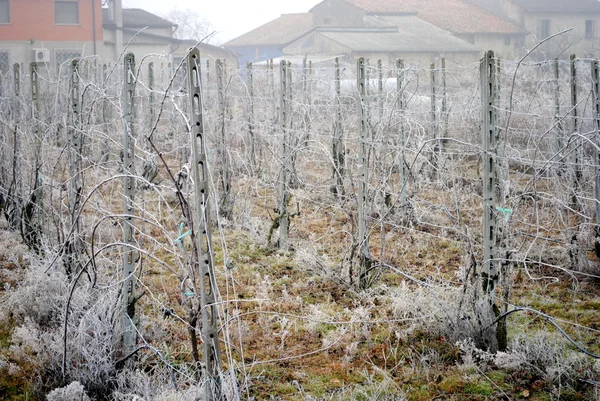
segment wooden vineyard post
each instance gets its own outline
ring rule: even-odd
[[[134,326],[135,308],[135,283],[136,279],[134,269],[135,262],[134,239],[134,223],[135,171],[134,164],[135,156],[134,109],[135,83],[135,56],[131,53],[127,53],[124,58],[123,121],[124,125],[123,148],[123,167],[124,179],[123,183],[124,191],[124,211],[125,219],[123,227],[123,241],[124,245],[123,256],[123,289],[122,293],[123,307],[123,325],[122,350],[125,356],[133,352],[136,342],[136,330]]]
[[[257,170],[256,159],[256,143],[255,132],[254,95],[254,85],[253,66],[251,62],[248,62],[247,65],[246,75],[247,82],[246,82],[248,94],[248,130],[250,145],[250,171],[252,176],[256,175]]]
[[[148,86],[149,96],[148,100],[149,112],[149,122],[148,126],[150,130],[153,126],[154,120],[154,105],[155,107],[154,100],[154,63],[150,62],[148,65]]]
[[[39,79],[38,66],[36,62],[31,62],[30,65],[31,90],[32,112],[33,131],[35,139],[35,147],[36,151],[35,158],[36,187],[40,185],[39,180],[40,180],[39,171],[41,164],[42,138],[40,134],[40,103],[39,96],[40,92],[39,85]],[[41,205],[42,199],[42,189],[38,187],[38,200]],[[39,213],[40,218],[43,218],[43,213]],[[41,226],[44,224],[40,221]]]
[[[81,250],[79,237],[80,229],[79,213],[83,188],[82,167],[82,137],[80,127],[81,104],[80,93],[79,60],[73,60],[71,64],[70,91],[70,119],[68,127],[69,135],[69,171],[70,175],[69,184],[69,212],[71,219],[71,225],[73,234],[73,238],[68,240],[70,245],[67,249],[67,275],[75,274],[77,265],[77,256]]]
[[[366,289],[368,285],[368,275],[371,269],[372,260],[370,252],[369,239],[369,234],[367,229],[366,216],[368,189],[368,157],[367,153],[368,131],[368,125],[367,116],[365,110],[367,69],[364,58],[360,57],[357,61],[357,82],[358,96],[357,103],[359,119],[358,168],[358,237],[359,267],[357,285],[359,289]]]
[[[439,152],[441,147],[439,143],[439,129],[437,115],[437,105],[436,82],[436,66],[434,62],[430,66],[430,72],[431,108],[430,113],[432,132],[432,138],[434,141],[434,145],[433,152],[431,160],[433,171],[432,177],[439,177]]]
[[[399,148],[398,157],[398,167],[400,175],[400,206],[403,214],[406,214],[407,204],[407,195],[408,173],[406,158],[406,136],[404,123],[405,103],[404,93],[406,81],[405,80],[405,65],[403,59],[397,59],[396,61],[397,99],[397,106],[399,110],[398,133],[398,144]]]
[[[313,70],[312,65],[312,61],[308,62],[305,56],[303,61],[302,82],[302,96],[304,104],[309,106],[304,108],[303,109],[302,114],[303,132],[301,135],[301,140],[302,146],[307,146],[310,140],[310,136],[312,129],[311,112],[313,104],[312,97],[312,76]]]
[[[377,60],[377,82],[378,86],[377,90],[378,98],[379,125],[381,126],[383,121],[384,105],[384,98],[383,94],[384,90],[383,69],[382,59]],[[385,149],[385,138],[383,144]],[[382,153],[382,160],[384,156]]]
[[[81,157],[82,145],[82,139],[79,124],[81,111],[80,96],[79,61],[74,59],[71,64],[70,97],[70,114],[69,134],[70,144],[69,151],[70,163],[69,200],[71,214],[73,219],[72,224],[75,228],[75,233],[79,232],[79,222],[77,217],[82,193]]]
[[[389,179],[386,168],[386,160],[388,152],[388,130],[384,125],[384,91],[383,64],[381,58],[377,62],[377,98],[378,120],[377,124],[379,128],[379,133],[378,137],[375,137],[376,130],[373,133],[373,144],[379,142],[378,172],[377,173],[380,178],[380,185],[383,190],[385,204],[390,210],[394,209],[391,203],[391,197],[387,187],[387,182]],[[375,156],[377,152],[372,152]]]
[[[572,121],[573,123],[572,130],[574,151],[573,152],[574,175],[572,200],[573,208],[579,211],[579,205],[578,194],[580,186],[580,182],[582,173],[581,169],[582,155],[582,150],[581,141],[578,135],[579,122],[578,109],[577,72],[576,55],[570,55],[570,65],[571,81],[570,79],[571,95]]]
[[[221,216],[231,220],[233,211],[233,201],[231,193],[231,179],[229,155],[228,156],[226,141],[226,125],[225,114],[226,110],[225,97],[225,68],[221,60],[217,59],[215,63],[217,82],[218,120],[220,133],[218,141],[219,166],[219,179],[222,192],[219,207],[219,212]]]
[[[579,136],[578,92],[577,83],[577,64],[576,55],[570,55],[570,82],[572,117],[572,138],[571,145],[573,149],[572,189],[571,198],[571,206],[575,211],[576,226],[569,239],[571,246],[569,251],[572,268],[578,268],[580,261],[580,254],[579,237],[581,222],[581,217],[579,213],[581,206],[579,199],[579,194],[581,185],[582,171],[582,160],[583,156],[582,147],[582,141]]]
[[[13,67],[14,80],[13,82],[14,98],[12,116],[14,121],[13,138],[13,158],[12,162],[13,176],[13,180],[15,183],[15,193],[11,202],[13,209],[9,216],[9,223],[11,227],[16,229],[21,227],[21,214],[22,206],[23,184],[21,164],[22,154],[22,139],[18,133],[21,116],[21,71],[19,63],[15,63]]]
[[[440,158],[441,168],[443,168],[444,160],[443,156],[446,150],[445,146],[448,140],[448,127],[449,123],[448,102],[447,79],[446,59],[442,57],[441,62],[442,90],[441,109],[442,128],[441,137],[439,144],[440,148],[439,152],[440,154]]]
[[[109,102],[107,99],[108,95],[106,87],[108,76],[108,72],[107,65],[103,63],[102,70],[102,86],[103,94],[101,102],[101,121],[103,129],[103,136],[106,137],[109,131],[108,125],[109,107]],[[102,141],[101,150],[101,155],[100,162],[105,163],[109,160],[110,152],[109,141]]]
[[[35,174],[34,187],[31,198],[27,202],[29,203],[24,210],[22,222],[25,235],[25,240],[33,249],[38,250],[39,246],[40,236],[43,232],[44,223],[43,200],[44,196],[41,170],[42,150],[42,136],[40,133],[40,125],[39,76],[37,62],[30,62],[31,91],[33,132],[35,140],[35,145],[34,149],[35,155]],[[26,210],[32,210],[37,218],[37,228],[33,219],[33,215],[29,215]]]
[[[554,80],[554,92],[555,96],[554,101],[556,133],[556,147],[558,163],[559,164],[558,171],[559,175],[563,174],[565,170],[564,147],[564,134],[560,115],[561,111],[560,104],[560,70],[559,59],[557,58],[553,62]]]
[[[595,169],[595,236],[594,249],[597,257],[600,257],[600,146],[600,68],[600,64],[597,59],[592,62],[592,78],[594,109],[594,126],[595,132],[593,141],[596,146],[594,147]]]
[[[335,105],[335,117],[333,125],[333,139],[332,143],[333,165],[333,177],[334,181],[333,188],[333,192],[340,200],[345,194],[343,180],[345,169],[345,152],[343,142],[342,108],[341,97],[340,67],[339,62],[339,58],[335,57],[335,74],[334,83],[335,97],[334,101]]]
[[[188,55],[189,92],[191,112],[191,128],[192,166],[194,182],[194,190],[196,230],[196,249],[199,268],[200,305],[202,313],[202,320],[201,333],[203,345],[204,375],[206,381],[203,387],[204,395],[204,400],[211,401],[221,400],[221,384],[220,375],[221,367],[220,344],[218,332],[218,311],[216,303],[216,282],[214,268],[214,256],[212,244],[209,205],[209,172],[204,124],[201,85],[200,58],[200,52],[195,47]]]

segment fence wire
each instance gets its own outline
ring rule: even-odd
[[[481,261],[482,255],[482,145],[479,65],[411,66],[401,71],[406,81],[398,92],[396,67],[369,62],[365,108],[368,124],[367,224],[372,253],[379,267],[374,268],[373,285],[389,264],[432,284],[458,285],[463,278],[434,273],[463,267],[470,256]],[[11,225],[23,232],[26,225],[40,235],[34,242],[45,252],[67,258],[64,248],[73,231],[69,224],[69,129],[79,130],[83,138],[82,154],[83,194],[80,240],[93,263],[100,287],[114,287],[120,283],[121,241],[123,226],[123,72],[120,66],[103,64],[100,59],[84,59],[80,68],[81,115],[75,127],[69,113],[70,96],[68,62],[57,76],[39,69],[39,111],[32,102],[31,71],[26,65],[0,72],[0,201]],[[500,197],[496,212],[503,223],[498,255],[500,263],[531,269],[550,266],[577,276],[598,274],[595,251],[597,150],[598,136],[590,60],[580,59],[518,64],[500,59],[497,104],[499,137]],[[290,240],[293,249],[313,252],[314,268],[330,276],[347,280],[356,241],[359,129],[355,65],[340,65],[340,94],[336,94],[334,63],[292,66],[292,101],[289,127],[292,173],[289,183],[291,219]],[[178,191],[188,201],[194,184],[190,172],[189,103],[185,67],[154,59],[154,82],[149,82],[149,59],[138,60],[134,101],[135,158],[138,192],[135,201],[135,246],[139,257],[136,270],[137,287],[149,294],[148,309],[168,311],[174,301],[196,303],[188,231],[180,206]],[[202,89],[212,186],[213,218],[219,230],[219,290],[222,316],[236,316],[235,275],[230,271],[226,230],[230,223],[220,215],[223,153],[231,163],[231,190],[235,197],[233,222],[249,232],[260,245],[277,246],[276,213],[279,175],[284,163],[281,152],[284,135],[280,127],[280,68],[258,65],[224,69],[223,110],[220,109],[215,69],[202,71]],[[342,132],[341,191],[337,190],[335,132]],[[463,251],[452,261],[437,257],[449,243]],[[157,271],[172,274],[180,287],[170,288],[165,280],[153,280]],[[416,257],[410,244],[418,237],[430,245]],[[226,354],[237,361],[244,361],[243,348],[230,347]],[[176,314],[183,327],[191,325],[187,317]],[[408,173],[405,188],[401,171]],[[219,141],[225,131],[225,144]]]

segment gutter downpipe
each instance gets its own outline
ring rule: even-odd
[[[92,25],[93,31],[92,35],[93,39],[93,55],[97,57],[97,46],[96,25],[96,17],[95,4],[95,0],[91,0],[92,10],[92,19],[93,17]]]

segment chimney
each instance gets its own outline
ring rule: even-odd
[[[121,55],[123,51],[123,29],[122,6],[122,0],[113,0],[109,2],[109,11],[111,20],[116,24],[115,41],[115,60],[118,60]]]

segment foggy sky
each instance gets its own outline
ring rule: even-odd
[[[176,7],[180,9],[193,9],[210,21],[218,34],[212,43],[222,43],[234,38],[278,17],[284,13],[291,13],[306,12],[322,0],[257,0],[253,1],[243,0],[123,0],[123,6],[130,8],[141,8],[156,14],[161,15]]]

